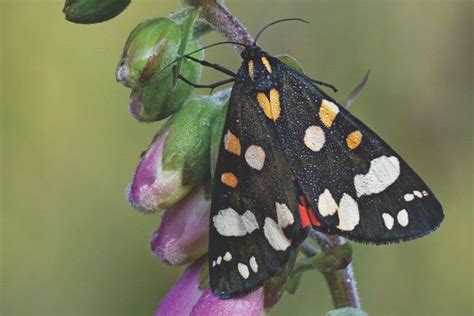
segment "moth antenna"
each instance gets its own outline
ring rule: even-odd
[[[174,60],[164,67],[162,70],[164,70],[171,66],[177,62],[181,60],[190,56],[191,55],[208,48],[225,44],[241,45],[242,46],[246,47],[248,46],[244,44],[239,42],[229,41],[222,41],[224,42],[219,42],[215,43],[202,47],[201,48],[186,54]]]
[[[303,19],[299,18],[285,18],[287,19],[283,19],[272,22],[262,28],[257,35],[253,43],[254,44],[256,44],[257,41],[260,36],[265,30],[274,25],[282,22],[291,21],[299,21],[305,23],[309,23],[309,22]]]

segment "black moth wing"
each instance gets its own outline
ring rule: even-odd
[[[275,127],[270,121],[266,120],[250,91],[251,87],[238,80],[233,86],[216,167],[211,206],[209,249],[210,284],[214,294],[222,298],[233,297],[247,293],[262,285],[264,281],[283,269],[296,248],[306,236],[306,230],[302,229],[298,215],[298,192],[280,146]]]
[[[330,233],[335,233],[356,241],[375,243],[386,243],[412,239],[425,235],[437,228],[442,220],[444,215],[440,204],[430,189],[396,152],[371,130],[311,82],[306,76],[295,71],[277,59],[268,56],[276,79],[276,83],[280,93],[281,114],[276,124],[278,137],[288,163],[298,183],[321,224],[318,228]]]

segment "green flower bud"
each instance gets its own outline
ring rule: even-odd
[[[132,91],[130,97],[129,109],[131,114],[138,120],[148,122],[161,120],[178,111],[193,92],[193,87],[180,80],[177,81],[175,87],[173,87],[174,74],[170,71],[163,78],[151,82],[146,87],[135,87]],[[183,61],[181,69],[181,75],[193,82],[198,82],[201,76],[202,65],[187,59]],[[196,41],[189,45],[188,51],[193,51],[198,49],[199,45]],[[201,51],[193,55],[193,56],[201,60],[205,52]]]
[[[153,80],[157,80],[171,71],[171,67],[168,67],[167,71],[160,72],[176,59],[181,39],[181,30],[178,24],[167,18],[157,18],[142,22],[131,32],[127,40],[116,71],[116,76],[117,80],[126,86],[133,88],[139,86],[143,87]]]
[[[165,144],[163,156],[163,162],[164,170],[183,170],[182,184],[185,186],[194,186],[204,181],[210,174],[210,144],[212,127],[217,116],[221,112],[229,97],[228,89],[209,96],[202,96],[193,98],[186,102],[182,109],[169,119],[164,128],[168,129],[168,136]]]
[[[197,185],[204,184],[209,177],[211,128],[218,113],[222,111],[223,105],[228,101],[229,93],[220,92],[210,96],[193,98],[187,101],[183,108],[170,118],[157,134],[149,148],[142,156],[138,165],[132,182],[128,190],[128,200],[137,209],[147,213],[159,211],[172,206],[180,201]]]
[[[113,18],[122,12],[129,4],[132,0],[66,0],[63,11],[67,20],[76,23],[85,24],[98,23],[106,21]]]

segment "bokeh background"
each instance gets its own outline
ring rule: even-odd
[[[159,124],[139,124],[127,113],[128,90],[114,81],[114,69],[127,35],[136,24],[147,18],[166,15],[181,6],[178,0],[136,1],[120,16],[106,23],[89,26],[70,24],[62,16],[63,1],[19,0],[0,0],[1,174],[1,234],[0,315],[149,315],[182,271],[159,262],[151,256],[148,243],[150,235],[160,222],[160,215],[145,216],[133,210],[124,199],[125,186],[131,179],[140,153],[149,143]],[[458,0],[271,1],[227,0],[228,6],[254,35],[267,22],[286,17],[302,17],[312,22],[308,25],[294,23],[282,24],[265,33],[260,44],[273,54],[285,52],[297,57],[311,77],[334,83],[340,90],[335,97],[342,100],[369,68],[373,71],[368,86],[350,110],[386,139],[419,173],[437,194],[445,209],[446,219],[437,233],[416,241],[386,246],[355,245],[354,267],[364,310],[374,315],[473,315],[473,309],[473,52],[473,2]],[[271,315],[321,315],[332,306],[323,277],[315,272],[307,273],[296,296],[285,295]],[[237,70],[240,57],[228,46],[207,51],[207,59]],[[210,82],[222,78],[218,73],[206,71],[203,81]],[[206,36],[205,43],[221,40],[218,34]]]

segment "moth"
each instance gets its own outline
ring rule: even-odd
[[[248,293],[260,287],[264,282],[283,269],[306,236],[309,229],[315,229],[328,234],[336,234],[358,242],[381,244],[404,241],[424,236],[437,228],[443,219],[442,207],[430,189],[400,156],[376,134],[321,89],[313,80],[270,55],[254,43],[243,50],[241,67],[236,74],[226,70],[218,69],[232,76],[233,85],[215,172],[212,195],[209,240],[209,261],[210,285],[215,295],[221,298],[230,298]]]

